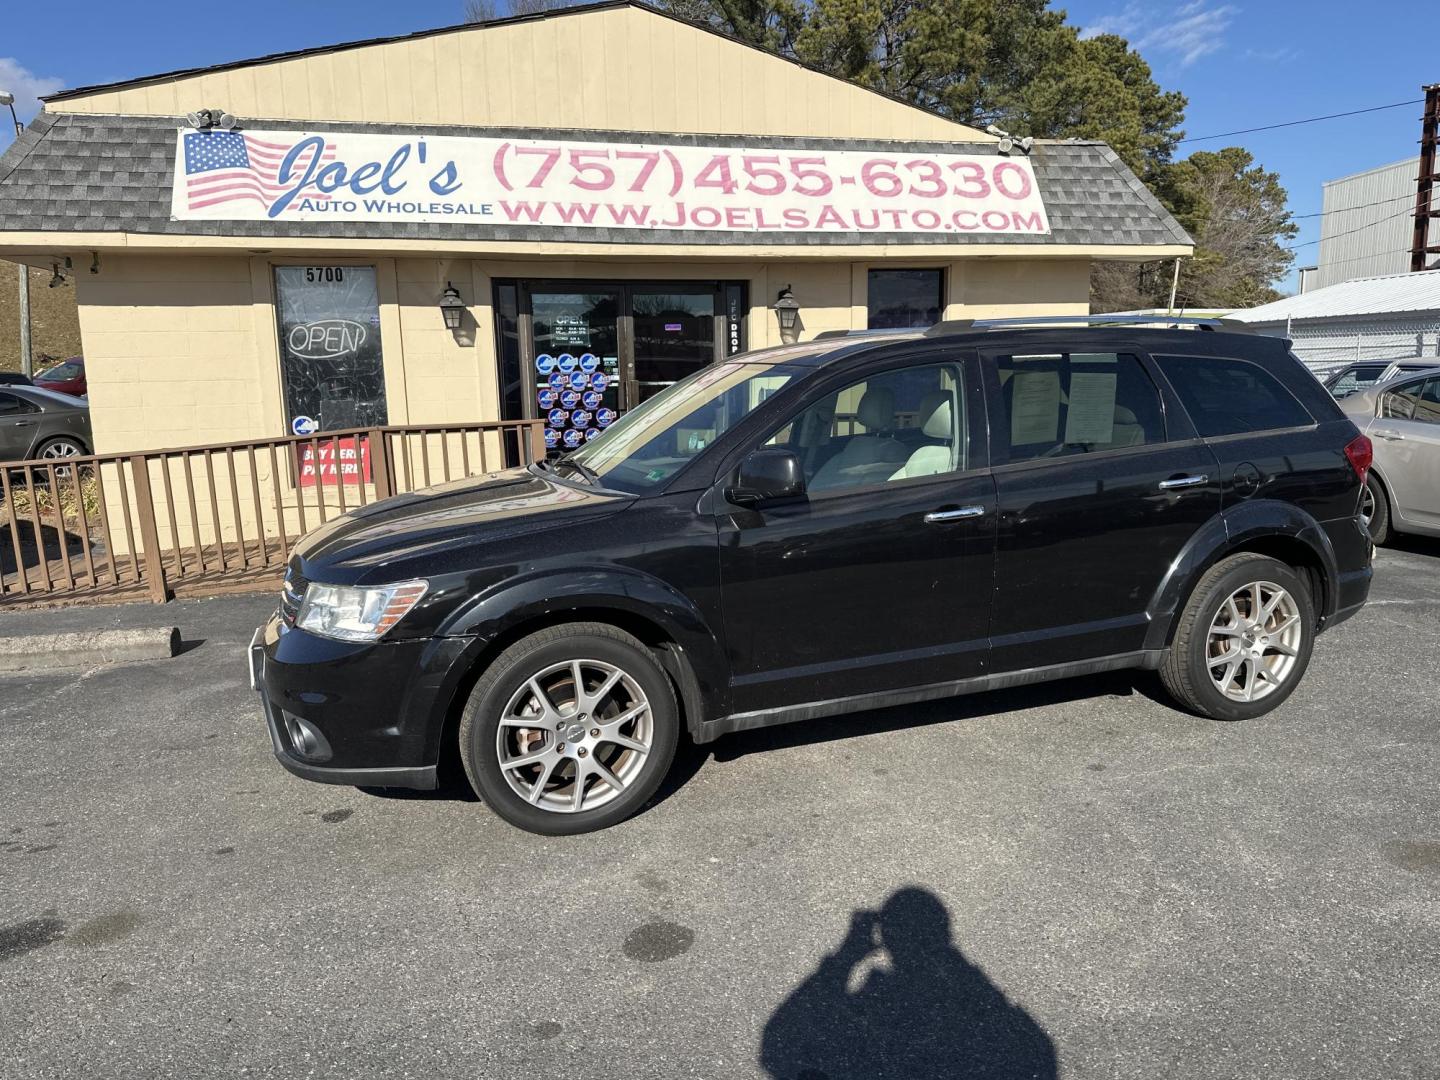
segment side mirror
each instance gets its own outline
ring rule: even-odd
[[[726,489],[725,496],[730,502],[744,506],[755,506],[770,502],[800,498],[805,495],[805,480],[803,467],[798,455],[787,449],[771,448],[754,451],[741,463],[735,484]]]

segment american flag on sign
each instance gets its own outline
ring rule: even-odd
[[[292,146],[260,140],[240,132],[205,132],[187,133],[184,137],[184,167],[187,183],[186,193],[188,209],[193,210],[237,200],[255,200],[268,207],[292,185],[282,186],[278,180],[279,167]],[[292,164],[291,179],[304,175],[310,164],[311,154],[303,154]],[[322,162],[335,159],[335,145],[326,142],[321,157]],[[312,191],[304,196],[318,203],[328,203],[329,194]]]

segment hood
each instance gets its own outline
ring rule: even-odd
[[[616,512],[633,500],[624,494],[569,484],[532,467],[523,468],[457,481],[380,501],[346,513],[305,535],[293,548],[306,578],[343,583],[380,579],[367,571],[423,556],[442,556],[448,552]]]

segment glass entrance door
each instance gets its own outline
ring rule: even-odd
[[[637,287],[631,291],[631,311],[633,319],[633,376],[636,404],[716,360],[716,289],[712,286],[691,290],[669,286],[655,288]]]
[[[596,435],[617,417],[621,408],[620,335],[621,290],[589,287],[582,291],[537,291],[530,294],[537,415],[546,421],[545,436],[548,449],[573,449]]]
[[[636,283],[611,281],[514,280],[495,283],[496,341],[503,418],[545,420],[548,447],[563,451],[595,437],[625,411],[720,358],[745,351],[745,282],[690,282]]]

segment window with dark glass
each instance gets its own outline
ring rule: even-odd
[[[276,266],[275,274],[281,360],[287,409],[287,425],[294,434],[386,425],[388,420],[380,330],[380,318],[375,268],[369,266]]]
[[[1155,360],[1173,387],[1202,438],[1305,426],[1315,422],[1307,410],[1275,377],[1258,364],[1234,358],[1183,356],[1155,356]]]
[[[928,327],[940,321],[943,310],[943,272],[938,269],[888,269],[870,271],[868,277],[868,328],[876,329]]]
[[[1166,437],[1163,410],[1156,387],[1136,356],[1098,351],[1000,356],[996,361],[1002,400],[1000,415],[993,420],[995,436],[1011,462],[1085,454],[1162,443]]]
[[[524,388],[521,363],[518,317],[518,288],[512,284],[499,284],[495,290],[495,309],[500,385],[501,415],[504,420],[519,420],[525,418]]]

